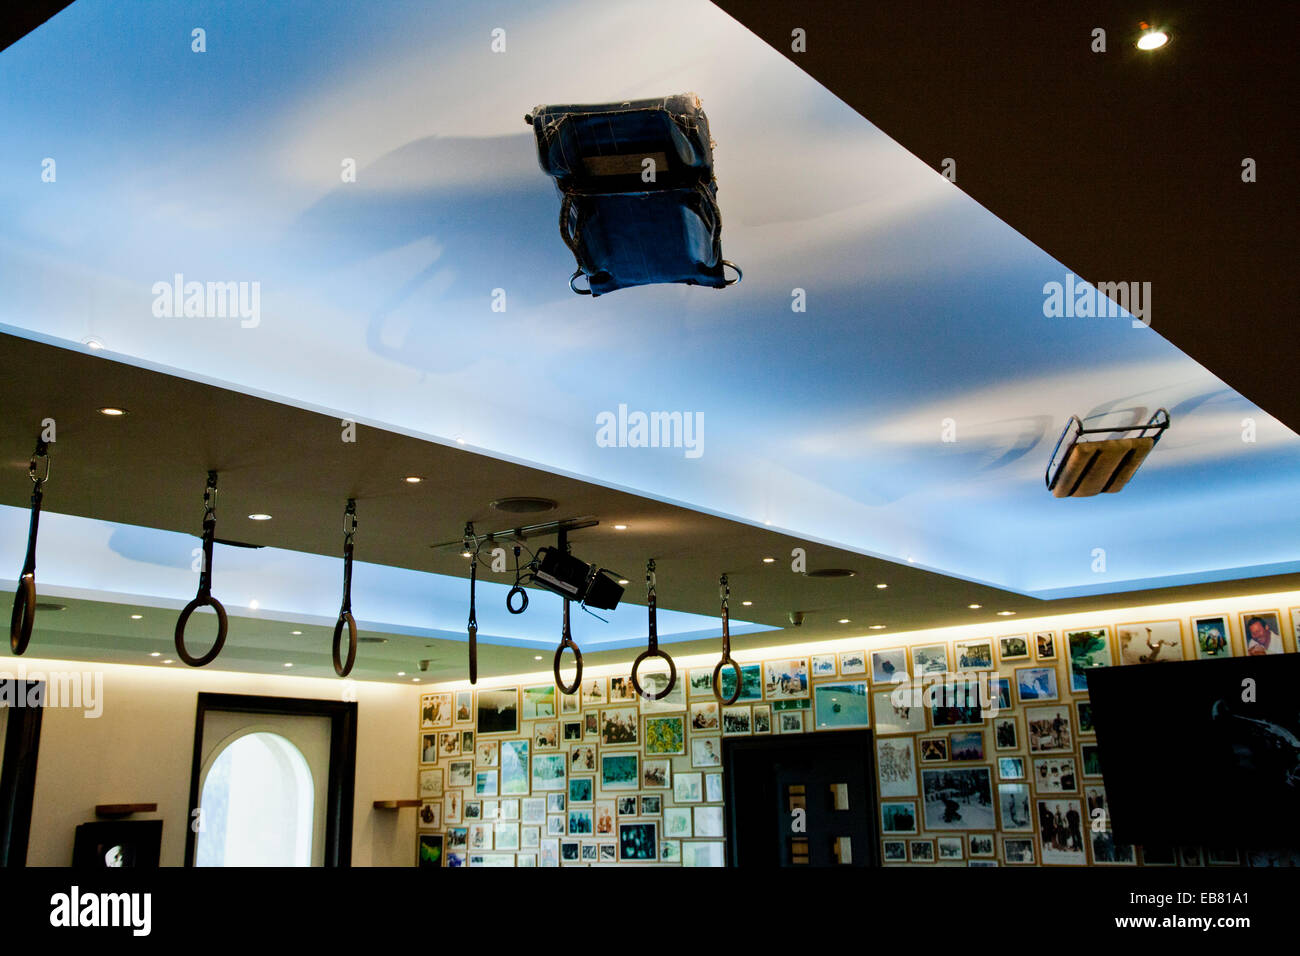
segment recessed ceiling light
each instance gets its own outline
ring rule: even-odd
[[[628,579],[619,579],[618,582],[619,585],[626,586],[630,583]]]
[[[907,556],[907,561],[910,563],[914,563],[915,559],[911,556]]]
[[[998,616],[1011,616],[1015,614],[1015,611],[1008,610],[1005,610],[997,612]]]
[[[1143,21],[1139,26],[1143,31],[1136,44],[1139,49],[1146,51],[1156,50],[1166,45],[1170,39],[1166,33],[1153,27]]]
[[[97,351],[102,349],[105,347],[102,341],[94,336],[83,339],[83,344],[87,346],[89,349]]]
[[[850,623],[850,619],[839,619],[839,623],[844,624]]]
[[[742,604],[744,606],[752,606],[753,602],[751,601],[743,601]]]
[[[302,634],[302,630],[294,630],[290,632],[292,635],[297,636]]]
[[[97,410],[102,415],[112,417],[119,417],[127,415],[129,412],[125,409],[117,407],[102,407]]]
[[[414,678],[412,678],[412,682],[420,682],[420,678],[416,677]]]
[[[423,478],[420,476],[407,476],[403,478],[404,482],[413,484],[417,484],[423,481]]]
[[[173,659],[166,659],[162,661],[162,663],[167,664],[175,663]]]
[[[628,525],[622,524],[617,524],[613,526],[615,530],[627,530]]]
[[[133,614],[129,616],[133,620],[138,620],[142,619],[143,615],[139,614]]]
[[[463,558],[472,558],[472,552],[465,550],[460,553]]]
[[[459,444],[465,444],[465,439],[461,437],[457,437],[455,441]]]
[[[544,658],[540,655],[535,655],[534,658],[535,661],[540,661]]]
[[[771,557],[763,557],[762,561],[769,564],[775,562],[775,558]]]
[[[888,583],[878,583],[876,586],[877,589],[884,589],[888,588]]]
[[[883,624],[874,624],[870,625],[870,629],[883,629],[887,626]]]
[[[255,599],[250,601],[248,606],[250,610],[257,610],[260,606],[260,602]]]
[[[159,652],[151,652],[150,656],[154,658],[156,658],[161,657],[161,653]]]
[[[406,672],[402,671],[403,672],[397,672],[397,676],[406,676]]]
[[[254,513],[248,515],[248,519],[256,521],[267,521],[272,519],[272,515],[264,513]]]
[[[290,668],[294,666],[292,662],[287,662],[282,665],[286,668]]]
[[[983,605],[976,603],[968,604],[968,608],[973,609],[980,609]]]

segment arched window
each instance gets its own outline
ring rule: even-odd
[[[203,782],[201,797],[201,828],[197,834],[195,866],[307,866],[311,865],[314,804],[314,784],[308,763],[298,748],[286,738],[270,732],[260,731],[240,735],[220,746]]]

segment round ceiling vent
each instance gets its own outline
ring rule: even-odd
[[[553,500],[539,497],[511,497],[492,501],[490,506],[493,510],[516,514],[533,514],[552,510],[557,507],[557,502]]]
[[[805,576],[809,577],[827,579],[842,578],[846,578],[855,576],[856,572],[850,569],[838,568],[825,568],[807,571]]]

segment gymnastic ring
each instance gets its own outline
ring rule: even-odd
[[[730,658],[726,658],[719,661],[715,666],[712,679],[715,698],[723,705],[733,705],[738,700],[742,690],[743,672],[739,664]],[[720,689],[720,678],[722,670],[728,664],[734,669],[736,676],[736,686],[733,695],[728,699],[723,698]]]
[[[528,608],[529,600],[526,590],[519,585],[515,585],[508,591],[506,603],[509,613],[514,614],[519,614],[524,612]],[[513,599],[517,594],[522,598],[522,602],[516,610],[513,604]]]
[[[351,671],[355,661],[357,649],[357,627],[352,614],[346,611],[341,613],[334,627],[332,642],[332,652],[334,668],[339,677],[346,677]],[[346,622],[349,634],[349,644],[347,657],[345,665],[340,659],[340,641],[343,627]]]
[[[564,694],[576,694],[580,688],[583,669],[583,659],[581,651],[576,643],[569,641],[560,643],[555,653],[553,669],[556,685]],[[560,667],[562,656],[566,647],[572,648],[576,664],[576,672],[574,682],[570,685],[565,685],[562,680],[560,672]]]
[[[14,655],[23,655],[29,644],[33,630],[36,600],[34,573],[21,574],[15,594],[11,623],[10,644]]]
[[[588,276],[588,289],[578,289],[574,284],[575,281],[579,276],[584,275],[583,270],[577,269],[570,278],[569,283],[571,290],[576,294],[589,296],[593,294],[590,288],[590,280]]]
[[[634,688],[639,696],[644,699],[657,701],[665,698],[670,694],[675,685],[677,674],[676,666],[670,655],[657,647],[645,649],[636,659],[632,667],[631,678]],[[669,681],[664,690],[657,694],[648,694],[641,687],[638,677],[638,670],[643,661],[651,657],[661,657],[667,662],[669,669]]]
[[[730,266],[736,273],[736,278],[729,281],[724,280],[724,284],[728,286],[740,283],[743,278],[743,273],[739,266],[728,260],[722,260],[722,267],[725,273],[725,267]]]
[[[225,609],[214,596],[195,597],[182,611],[178,619],[175,630],[175,645],[178,656],[189,666],[200,667],[211,663],[221,652],[227,636],[228,623]],[[184,636],[186,625],[192,613],[199,608],[205,606],[211,606],[217,614],[218,622],[218,633],[215,643],[209,651],[200,657],[191,656],[185,647]]]

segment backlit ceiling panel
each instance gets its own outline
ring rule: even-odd
[[[1161,338],[1160,287],[1150,290],[1146,318],[1046,315],[1044,287],[1070,272],[964,195],[955,185],[911,155],[731,19],[705,1],[636,3],[129,3],[81,0],[0,56],[0,322],[12,332],[80,348],[94,337],[106,355],[492,454],[856,550],[1047,598],[1300,570],[1300,438]],[[701,95],[714,134],[725,254],[745,269],[744,283],[726,291],[657,286],[580,299],[566,288],[573,260],[557,234],[558,197],[537,164],[524,113],[541,102],[610,102],[691,90]],[[1113,413],[1106,424],[1144,419],[1164,406],[1174,425],[1123,494],[1057,501],[1043,489],[1043,469],[1068,416]],[[243,283],[245,311],[238,317],[168,315],[177,280]],[[667,447],[632,447],[619,412],[679,412],[698,429]],[[1221,302],[1226,334],[1235,334],[1230,302]]]

